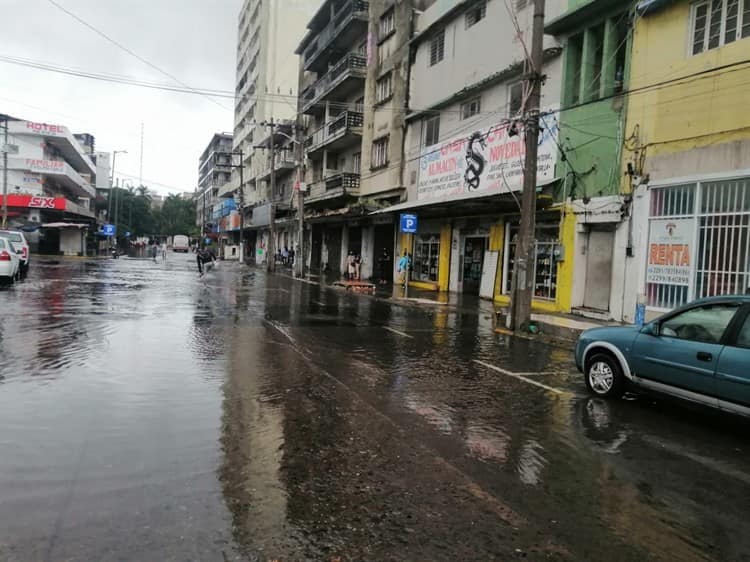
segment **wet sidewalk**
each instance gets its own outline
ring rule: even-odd
[[[507,307],[498,305],[492,301],[473,295],[439,292],[417,289],[410,287],[407,294],[402,285],[375,285],[375,291],[370,296],[404,306],[422,306],[447,307],[453,310],[471,312],[492,316],[495,331],[499,333],[510,333],[505,327],[505,319],[509,311]],[[560,313],[532,313],[532,319],[539,334],[565,340],[575,341],[582,332],[588,329],[609,325],[618,325],[616,323],[586,318],[580,315]],[[276,271],[276,274],[307,283],[345,290],[346,280],[334,276],[316,275],[308,275],[301,279],[293,277],[288,271]]]

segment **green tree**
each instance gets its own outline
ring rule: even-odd
[[[159,233],[163,235],[173,236],[178,234],[189,235],[195,235],[197,228],[195,222],[196,218],[195,207],[193,201],[187,200],[177,195],[169,195],[164,201],[158,215],[159,229]]]

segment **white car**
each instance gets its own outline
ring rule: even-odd
[[[28,272],[30,263],[30,247],[23,233],[18,231],[0,230],[0,237],[10,241],[14,249],[21,252],[20,256],[20,270],[22,274],[26,274]]]
[[[7,239],[0,237],[0,280],[13,283],[19,276],[20,272],[20,257],[17,250],[14,249],[12,245]]]

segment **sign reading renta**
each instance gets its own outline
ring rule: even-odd
[[[525,155],[525,140],[521,125],[515,128],[503,123],[457,136],[445,142],[425,148],[421,152],[418,185],[418,199],[423,200],[436,198],[445,199],[462,194],[474,192],[485,194],[492,192],[500,193],[521,190],[523,185],[523,170]],[[547,114],[540,122],[541,131],[539,141],[537,183],[554,180],[555,164],[558,150],[556,142],[558,127],[556,116]]]
[[[646,283],[686,286],[690,285],[692,250],[695,228],[695,219],[691,218],[684,219],[664,219],[652,220],[650,224],[649,245],[646,278]]]

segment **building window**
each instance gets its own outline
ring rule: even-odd
[[[424,121],[425,138],[424,145],[427,147],[437,144],[439,142],[440,130],[440,116],[436,114],[436,116],[429,118]]]
[[[486,0],[482,0],[476,3],[475,5],[468,9],[465,15],[466,28],[472,27],[486,16]]]
[[[392,34],[395,30],[395,13],[394,8],[390,8],[386,13],[381,16],[379,24],[379,39],[383,40]]]
[[[440,250],[440,238],[439,234],[422,234],[417,237],[415,241],[413,267],[413,278],[419,281],[434,282],[438,282],[438,274]]]
[[[534,283],[534,298],[548,300],[555,300],[557,287],[557,262],[555,258],[555,251],[559,243],[558,237],[559,229],[559,224],[553,223],[540,223],[536,225],[535,244]],[[505,278],[504,288],[507,295],[512,293],[512,278],[515,268],[516,247],[519,231],[519,225],[515,223],[507,225],[509,234],[506,251]]]
[[[435,65],[444,59],[445,43],[445,29],[442,29],[433,36],[430,42],[430,67]]]
[[[388,156],[389,138],[388,136],[373,141],[372,150],[372,160],[371,169],[377,169],[385,167],[388,165]]]
[[[355,173],[360,173],[361,169],[361,152],[360,152],[353,154],[352,167],[352,171]]]
[[[356,112],[363,113],[364,111],[364,97],[361,97],[354,102],[354,111]]]
[[[646,290],[647,306],[659,310],[672,309],[695,299],[712,296],[745,293],[750,283],[750,254],[747,250],[750,245],[750,177],[689,183],[653,189],[651,193],[648,248],[646,255]]]
[[[376,81],[376,103],[382,103],[390,99],[393,94],[392,72],[388,72]]]
[[[480,98],[478,97],[462,104],[461,107],[461,119],[467,119],[480,113]]]
[[[695,55],[750,36],[750,0],[709,0],[693,4],[691,22],[692,54]]]
[[[518,82],[513,84],[509,88],[509,116],[513,117],[519,115],[523,110],[523,90],[524,82]]]
[[[524,8],[528,5],[528,0],[516,0],[516,9],[519,10],[520,10]]]

